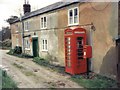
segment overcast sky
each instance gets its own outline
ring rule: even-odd
[[[24,3],[24,0],[0,0],[0,11],[1,9],[0,16],[0,30],[3,26],[7,26],[8,24],[4,21],[12,15],[16,15],[19,16],[20,12],[24,12],[22,11],[23,9],[23,7],[22,7]],[[58,1],[62,1],[60,0],[29,0],[29,2],[31,5],[32,11],[46,6],[56,2]]]
[[[23,5],[25,0],[0,0],[0,30],[3,26],[7,26],[9,24],[4,21],[10,17],[10,16],[14,15],[19,16],[21,12],[22,14],[23,12]],[[33,11],[37,9],[39,9],[46,6],[59,1],[72,1],[70,0],[29,0],[29,2],[31,5],[32,12]],[[109,1],[119,1],[117,0],[91,0],[96,2],[101,1],[99,2],[104,1],[102,2]]]

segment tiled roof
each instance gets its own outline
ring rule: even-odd
[[[85,0],[69,0],[65,2],[57,2],[48,6],[42,8],[35,11],[29,12],[31,13],[27,13],[21,18],[24,20],[28,18],[36,16],[50,11],[56,10],[62,8],[66,6],[70,6],[69,5],[81,2],[85,2]],[[13,22],[14,23],[20,21],[19,17],[18,19]],[[69,1],[70,1],[70,2],[69,3]]]

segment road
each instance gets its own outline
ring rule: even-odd
[[[19,88],[83,88],[77,84],[69,79],[71,77],[68,75],[63,75],[59,73],[55,72],[52,71],[39,65],[38,65],[31,60],[33,59],[26,59],[20,58],[6,54],[7,50],[0,50],[0,55],[2,62],[2,67],[6,68],[7,70],[7,72],[13,79],[17,84]]]

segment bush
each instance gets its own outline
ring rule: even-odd
[[[10,49],[12,45],[11,40],[8,39],[2,42],[0,42],[0,48],[3,49]]]
[[[5,40],[7,41],[3,41],[2,44],[3,47],[11,47],[12,44],[10,40]]]
[[[14,49],[10,49],[10,50],[7,54],[13,55],[14,54],[21,54],[22,52],[22,47],[18,46],[17,45]]]
[[[32,60],[35,62],[39,64],[40,65],[45,66],[49,66],[50,62],[49,61],[39,57],[36,57]]]
[[[7,54],[16,56],[22,58],[33,58],[33,56],[25,53],[22,53],[22,51],[17,49],[18,50],[14,49],[10,49],[9,53],[8,51]],[[17,53],[16,54],[16,52],[17,52]]]
[[[12,55],[14,54],[14,49],[10,49],[8,53],[7,51],[7,54]]]
[[[14,53],[19,54],[23,53],[22,52],[22,47],[18,46],[17,45],[14,49]]]

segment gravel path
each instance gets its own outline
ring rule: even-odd
[[[36,64],[37,63],[32,62],[32,59],[26,59],[20,58],[6,54],[7,50],[0,50],[0,57],[2,57],[2,66],[6,68],[7,70],[8,68],[7,72],[16,82],[19,88],[83,88],[76,83],[68,79],[71,77],[68,75],[63,75],[56,72],[53,72],[43,67]]]

